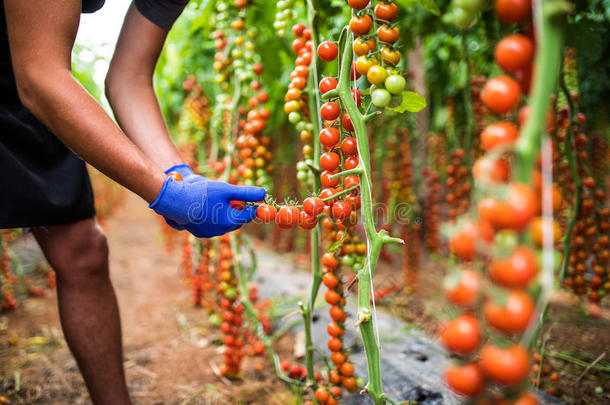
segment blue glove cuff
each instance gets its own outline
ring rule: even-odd
[[[192,170],[189,165],[185,164],[179,164],[171,167],[164,172],[165,174],[169,174],[171,172],[177,172],[182,175],[183,178],[194,174]]]
[[[148,207],[154,210],[160,203],[160,202],[164,195],[170,181],[174,181],[172,177],[167,177],[163,184],[162,188],[159,194],[153,203],[152,202]]]

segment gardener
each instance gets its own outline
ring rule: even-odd
[[[265,190],[257,187],[240,187],[208,180],[194,174],[182,159],[168,135],[152,85],[153,71],[168,31],[188,0],[135,0],[128,10],[106,81],[106,92],[119,127],[71,75],[71,56],[81,12],[93,12],[101,8],[105,0],[0,0],[0,180],[0,228],[30,227],[50,264],[56,270],[59,307],[64,336],[76,359],[94,403],[118,405],[130,403],[124,376],[118,306],[108,272],[108,250],[105,235],[96,223],[91,185],[83,159],[145,200],[176,229],[185,229],[198,237],[211,237],[231,231],[250,221],[255,215],[253,206],[241,211],[231,209],[229,200],[257,201],[263,199]],[[171,171],[178,171],[184,179],[178,182],[165,174]]]

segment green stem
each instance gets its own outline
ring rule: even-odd
[[[530,179],[535,162],[546,120],[546,116],[552,95],[556,86],[560,69],[561,55],[564,36],[563,29],[565,14],[560,7],[563,0],[544,0],[535,14],[535,23],[537,28],[538,48],[535,61],[536,71],[542,73],[535,76],[530,103],[531,107],[531,113],[516,145],[516,179],[526,184],[530,184]]]
[[[341,59],[337,93],[353,124],[356,136],[360,162],[361,211],[368,245],[366,264],[358,274],[358,322],[366,354],[369,380],[366,389],[376,405],[385,404],[387,399],[383,391],[381,375],[379,350],[370,299],[372,286],[372,279],[377,261],[383,244],[399,241],[395,238],[387,238],[387,232],[377,232],[373,220],[373,213],[371,163],[368,133],[364,117],[360,112],[351,94],[351,80],[350,75],[352,60],[352,36],[347,27],[342,30],[340,41],[341,49]]]
[[[536,157],[541,147],[542,134],[545,129],[546,116],[552,96],[559,77],[563,42],[563,24],[567,7],[563,0],[544,0],[535,10],[535,22],[539,41],[536,59],[537,72],[544,72],[536,76],[534,80],[532,94],[530,102],[531,108],[531,113],[516,145],[516,153],[517,161],[515,167],[517,171],[517,180],[529,185],[531,175],[534,168]],[[536,308],[538,320],[534,328],[526,330],[521,341],[524,346],[531,348],[537,340],[547,317],[550,295],[555,286],[551,278],[549,285],[543,281],[542,290]]]
[[[573,100],[566,85],[564,76],[560,74],[560,86],[566,98],[569,108],[569,124],[564,138],[563,149],[564,154],[567,158],[569,164],[570,170],[575,188],[574,205],[571,217],[568,222],[563,240],[564,252],[564,256],[558,280],[559,285],[564,280],[569,264],[569,260],[571,248],[571,239],[573,228],[580,212],[582,201],[582,182],[576,166],[572,144],[572,132],[575,114],[575,108]]]
[[[466,68],[466,72],[467,76],[465,88],[463,93],[466,116],[465,136],[464,143],[464,148],[466,160],[466,167],[471,167],[472,158],[473,158],[472,154],[473,136],[473,126],[474,118],[472,106],[471,91],[471,75],[469,59],[469,55],[467,41],[467,34],[465,30],[461,36],[461,42]]]
[[[335,174],[331,176],[330,177],[331,180],[336,178],[343,177],[354,174],[362,174],[362,170],[360,167],[356,167],[356,168],[351,169],[340,172]]]
[[[312,336],[312,316],[316,299],[319,291],[323,276],[320,266],[320,252],[319,248],[320,240],[320,228],[317,224],[316,227],[312,230],[310,247],[311,251],[312,283],[307,303],[301,310],[304,324],[305,336],[305,358],[308,380],[316,385],[314,365],[314,346]],[[310,70],[309,79],[307,85],[310,116],[310,120],[314,125],[314,130],[317,135],[321,131],[320,120],[317,114],[319,110],[318,106],[317,69],[318,64],[317,53],[318,33],[316,25],[317,17],[316,12],[311,0],[307,0],[307,14],[309,26],[312,34],[312,49],[314,50],[312,63],[314,68]],[[312,177],[314,186],[313,191],[314,195],[319,195],[321,184],[319,176],[320,169],[319,164],[319,159],[321,152],[320,143],[316,141],[314,136],[313,149],[313,162],[314,170],[309,171]]]

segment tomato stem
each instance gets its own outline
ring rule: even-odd
[[[360,166],[358,166],[358,167],[340,172],[330,176],[330,180],[338,178],[354,174],[361,174],[362,170]]]
[[[356,137],[360,164],[361,211],[367,240],[367,259],[364,267],[358,274],[358,322],[366,354],[369,381],[366,388],[376,405],[387,403],[387,398],[383,391],[380,364],[379,347],[375,329],[375,321],[370,302],[373,275],[383,244],[396,242],[400,239],[387,237],[387,232],[377,232],[373,219],[371,161],[367,127],[364,117],[360,112],[352,96],[350,87],[351,83],[352,49],[352,34],[346,26],[341,33],[342,40],[340,49],[341,59],[339,77],[336,91],[350,118],[353,125]]]
[[[530,101],[531,111],[529,118],[522,131],[516,145],[516,157],[518,162],[516,166],[516,179],[528,185],[535,163],[537,154],[540,148],[540,141],[544,130],[545,120],[551,98],[557,83],[560,67],[562,47],[564,36],[563,29],[565,14],[556,12],[552,4],[558,2],[555,0],[545,0],[535,5],[535,22],[537,30],[538,46],[535,63],[536,71],[534,79]]]
[[[314,348],[312,336],[312,316],[316,299],[319,291],[323,276],[320,266],[320,227],[317,223],[311,233],[311,248],[312,284],[306,306],[302,307],[302,315],[304,324],[305,338],[305,358],[308,380],[316,387],[314,364]],[[319,108],[318,107],[319,103],[313,95],[317,93],[318,88],[317,81],[317,72],[318,58],[316,50],[319,39],[316,25],[317,21],[317,14],[311,0],[307,0],[307,16],[308,22],[312,35],[312,64],[314,68],[310,70],[307,85],[307,90],[310,95],[308,99],[310,115],[310,122],[314,123],[314,129],[315,133],[319,133],[321,129],[320,122],[318,115]],[[320,143],[314,140],[313,145],[313,170],[309,170],[313,180],[313,194],[318,196],[321,188],[319,160],[321,152]]]

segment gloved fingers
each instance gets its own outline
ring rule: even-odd
[[[230,223],[237,224],[244,224],[250,222],[256,215],[257,207],[253,206],[247,206],[242,210],[230,209],[228,214]]]
[[[242,225],[238,225],[228,228],[227,232],[226,233],[235,231],[236,230],[240,229]]]
[[[185,227],[170,219],[164,217],[164,219],[169,226],[177,230],[184,230],[185,228]]]
[[[239,186],[228,184],[227,183],[225,189],[226,197],[230,200],[237,200],[249,202],[254,202],[263,200],[267,191],[263,188],[254,186]]]

